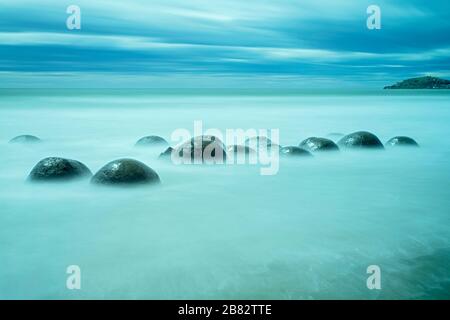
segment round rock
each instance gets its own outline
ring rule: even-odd
[[[245,140],[245,145],[251,147],[259,148],[262,146],[269,148],[271,147],[273,143],[272,142],[270,139],[264,136],[255,136],[257,137],[252,137]]]
[[[339,148],[332,140],[324,138],[315,137],[311,137],[302,141],[299,145],[299,147],[309,151],[311,152],[328,151],[339,151]]]
[[[9,143],[15,143],[30,144],[37,143],[41,142],[41,138],[40,140],[38,137],[31,135],[19,135],[10,140]]]
[[[114,185],[125,185],[148,184],[160,183],[160,179],[157,173],[152,169],[143,163],[133,159],[119,159],[110,162],[104,166],[92,177],[91,182],[95,184]]]
[[[168,147],[166,150],[159,155],[159,159],[163,159],[170,158],[172,154],[172,152],[175,150],[171,147]]]
[[[168,142],[163,138],[159,136],[147,136],[140,139],[136,142],[135,146],[142,147],[161,146],[168,146]]]
[[[280,155],[285,156],[305,157],[310,157],[313,155],[308,151],[299,147],[293,146],[285,146],[287,147],[282,147],[279,152],[280,152]]]
[[[89,177],[93,175],[87,166],[80,162],[75,160],[67,159],[56,157],[48,157],[38,162],[29,174],[28,179],[31,181],[53,181],[72,180],[78,178]]]
[[[230,145],[229,147],[228,145],[227,152],[230,153],[239,154],[243,154],[248,155],[257,153],[256,152],[256,151],[248,146],[236,145]]]
[[[225,147],[221,140],[214,136],[202,135],[204,136],[197,136],[177,147],[176,147],[175,151],[180,158],[186,158],[192,161],[197,161],[203,163],[222,163],[225,161],[226,157]]]
[[[386,146],[393,147],[393,146],[410,147],[419,147],[419,144],[413,139],[409,137],[403,136],[396,136],[387,141]]]
[[[338,143],[337,143],[339,147],[343,148],[362,149],[384,149],[383,145],[376,135],[369,132],[363,131],[353,133],[349,134],[340,139]]]

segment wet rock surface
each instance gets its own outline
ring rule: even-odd
[[[71,180],[79,178],[89,177],[93,175],[92,174],[88,167],[82,163],[76,160],[74,160],[56,157],[48,157],[38,162],[29,174],[28,179],[31,181],[56,181]]]
[[[315,137],[311,137],[302,141],[299,145],[299,147],[311,152],[328,151],[339,151],[339,148],[332,140],[324,138]]]
[[[337,144],[340,148],[355,149],[384,149],[383,145],[376,135],[366,131],[359,131],[347,135],[340,139]]]
[[[225,147],[221,140],[213,136],[199,136],[193,138],[190,140],[175,148],[174,152],[176,152],[178,157],[188,160],[192,162],[207,163],[221,163],[225,162],[226,156]]]
[[[287,147],[282,147],[279,152],[281,156],[294,157],[310,157],[313,155],[308,151],[299,147],[293,146],[285,146]]]
[[[254,154],[257,152],[255,150],[247,146],[237,145],[232,145],[227,147],[227,153],[242,154],[247,154],[245,155]]]
[[[163,138],[159,136],[151,135],[153,136],[147,136],[143,137],[136,142],[135,146],[139,147],[143,147],[162,146],[167,146],[169,145],[167,141]]]
[[[39,138],[35,136],[31,135],[19,135],[10,140],[9,143],[24,144],[32,144],[41,142],[43,141]]]
[[[157,173],[152,169],[143,163],[133,159],[119,159],[110,162],[104,166],[92,177],[91,182],[95,184],[112,185],[125,185],[148,184],[156,184],[160,183],[160,179]]]
[[[387,141],[386,144],[387,147],[419,147],[419,144],[413,139],[409,137],[403,136],[396,136]]]
[[[160,154],[158,158],[161,159],[167,159],[171,157],[172,153],[175,150],[171,147],[168,147],[165,151]]]

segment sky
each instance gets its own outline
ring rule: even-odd
[[[0,0],[0,87],[128,87],[143,88],[220,87],[243,88],[276,87],[299,88],[332,87],[380,87],[406,78],[428,75],[450,78],[450,0],[249,0],[145,0],[110,1],[102,0]],[[381,10],[381,30],[369,30],[366,25],[368,5],[378,5]],[[66,8],[76,4],[81,10],[81,30],[68,30]]]

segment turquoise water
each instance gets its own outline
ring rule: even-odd
[[[189,91],[103,90],[2,90],[0,94],[0,255],[0,298],[67,299],[87,298],[258,299],[308,299],[331,298],[383,299],[450,298],[450,161],[450,94],[442,91],[310,91],[306,92],[242,90]],[[316,156],[312,159],[282,160],[277,176],[260,176],[259,166],[176,166],[157,160],[160,150],[135,149],[132,145],[142,136],[156,134],[169,139],[174,129],[181,128],[193,130],[194,120],[202,120],[205,128],[279,129],[281,145],[296,145],[306,137],[366,130],[376,133],[383,142],[396,135],[409,135],[420,143],[421,149],[374,152],[346,152]],[[157,171],[163,183],[160,188],[116,189],[93,187],[85,181],[53,185],[29,185],[24,180],[35,163],[46,156],[60,156],[80,160],[94,172],[111,160],[126,157],[138,159]],[[66,267],[79,264],[82,274],[82,290],[67,290]],[[366,268],[370,265],[379,265],[382,273],[382,290],[368,290]],[[25,133],[39,136],[46,141],[40,145],[24,146],[7,144],[10,138]]]

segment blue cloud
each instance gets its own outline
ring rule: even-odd
[[[77,0],[82,12],[82,30],[69,31],[65,27],[66,9],[71,3],[63,1],[4,0],[0,6],[0,62],[1,86],[8,86],[7,80],[15,84],[22,80],[31,85],[35,82],[41,85],[43,77],[49,86],[55,85],[55,74],[72,79],[96,79],[107,76],[117,80],[117,86],[126,77],[136,76],[140,84],[143,76],[173,79],[173,87],[180,78],[202,79],[221,78],[220,84],[233,86],[235,80],[244,78],[256,85],[270,81],[292,82],[292,78],[302,81],[321,81],[327,78],[331,83],[369,79],[375,84],[423,74],[450,75],[450,4],[447,0],[425,1],[421,0],[377,1],[382,11],[382,29],[373,31],[366,29],[366,9],[373,1],[287,1],[252,0],[243,2],[235,0],[151,1],[136,0],[118,3],[104,0],[94,1]]]

